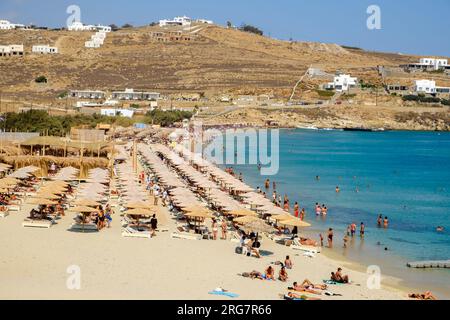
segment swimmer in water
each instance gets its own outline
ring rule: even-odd
[[[436,229],[437,232],[444,232],[445,228],[442,226],[438,226]]]
[[[338,185],[336,188],[336,193],[340,193],[340,189]]]

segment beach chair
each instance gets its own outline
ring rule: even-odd
[[[233,243],[240,243],[241,238],[240,237],[236,231],[232,231],[234,232],[230,232],[230,239],[231,237],[230,241]]]
[[[47,220],[39,220],[25,219],[23,223],[22,224],[23,227],[36,228],[44,228],[48,229],[52,227],[53,223],[53,221]]]
[[[130,227],[126,227],[124,228],[123,229],[122,236],[128,238],[140,238],[151,239],[152,237],[150,232],[148,231],[139,231]]]
[[[291,248],[294,250],[297,250],[313,254],[317,254],[321,252],[321,248],[319,247],[302,245],[299,239],[294,239],[293,242],[290,247]]]
[[[98,232],[98,228],[96,224],[92,223],[83,224],[77,223],[73,223],[70,228],[71,231],[86,232]]]
[[[18,205],[9,205],[7,206],[8,210],[8,211],[13,212],[19,212],[21,211],[21,207]]]
[[[5,218],[9,215],[9,211],[8,209],[4,211],[0,211],[0,218]]]
[[[171,236],[174,239],[193,240],[202,240],[203,236],[200,234],[191,233],[186,231],[184,227],[179,226],[178,228],[177,226],[177,231],[173,232]]]

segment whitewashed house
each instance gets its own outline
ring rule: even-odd
[[[133,110],[123,109],[119,109],[113,108],[115,109],[101,109],[101,115],[114,117],[117,116],[131,118],[134,116],[134,112]]]
[[[325,89],[333,89],[339,92],[349,91],[352,88],[356,87],[358,79],[347,74],[341,74],[335,76],[333,82],[329,83],[325,85]]]
[[[14,24],[13,24],[7,20],[0,20],[0,30],[11,30],[16,29],[16,25]]]
[[[36,45],[32,47],[32,51],[33,53],[42,54],[58,54],[58,52],[59,52],[57,47],[52,47],[48,45]]]
[[[109,26],[98,25],[96,26],[95,27],[98,32],[107,33],[112,32],[112,28]]]
[[[168,19],[161,20],[159,21],[159,25],[160,27],[173,26],[190,26],[192,23],[192,19],[186,16],[182,16],[184,17],[176,17],[172,20],[166,20]]]
[[[83,25],[83,23],[75,21],[69,27],[68,25],[68,30],[71,31],[94,31],[94,26],[90,25]]]
[[[436,82],[433,80],[416,80],[415,82],[414,91],[419,94],[422,93],[422,94],[439,95],[449,95],[450,93],[450,87],[444,87],[436,86]]]
[[[105,92],[96,90],[71,90],[69,94],[69,95],[71,98],[82,99],[104,99],[105,97]]]
[[[436,94],[436,82],[432,80],[416,80],[415,82],[414,91],[417,93]]]

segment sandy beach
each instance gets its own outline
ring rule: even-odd
[[[73,219],[70,213],[50,229],[33,229],[23,228],[21,224],[30,207],[25,206],[20,213],[15,213],[0,221],[0,240],[2,244],[0,259],[0,299],[158,299],[175,299],[202,300],[223,298],[207,294],[211,290],[221,287],[239,295],[239,299],[252,300],[256,299],[269,300],[280,299],[279,295],[287,293],[287,288],[294,281],[301,282],[306,278],[318,284],[341,265],[354,284],[330,287],[330,291],[343,295],[339,297],[319,296],[323,299],[407,299],[406,292],[383,285],[381,290],[370,290],[366,287],[367,275],[357,271],[352,271],[345,263],[333,260],[321,254],[312,259],[305,257],[289,248],[277,244],[267,239],[262,240],[264,249],[274,254],[261,259],[249,258],[234,253],[235,244],[230,241],[192,241],[171,239],[170,234],[175,227],[166,210],[160,207],[160,222],[170,231],[159,233],[154,239],[126,239],[121,236],[120,217],[116,213],[111,229],[106,229],[99,233],[75,233],[68,231]],[[237,275],[240,273],[256,270],[263,272],[270,263],[282,259],[289,254],[294,262],[294,269],[289,272],[289,283],[250,280]],[[74,265],[81,267],[81,290],[68,290],[66,284],[68,277],[67,268]],[[395,280],[383,278],[383,282],[395,283]]]

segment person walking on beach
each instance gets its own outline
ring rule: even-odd
[[[217,240],[217,236],[218,230],[217,222],[214,218],[212,221],[212,228],[213,236],[213,240]]]
[[[333,239],[334,233],[332,228],[330,228],[328,232],[328,247],[331,248],[333,247]]]
[[[222,240],[227,240],[227,235],[228,227],[227,223],[225,219],[223,219],[222,222],[221,226],[222,234]]]
[[[364,238],[365,232],[365,225],[362,221],[361,223],[360,230],[360,237],[363,238]]]
[[[150,219],[151,232],[152,234],[151,235],[152,237],[156,236],[156,232],[158,224],[158,221],[155,214],[152,217],[151,221]]]

